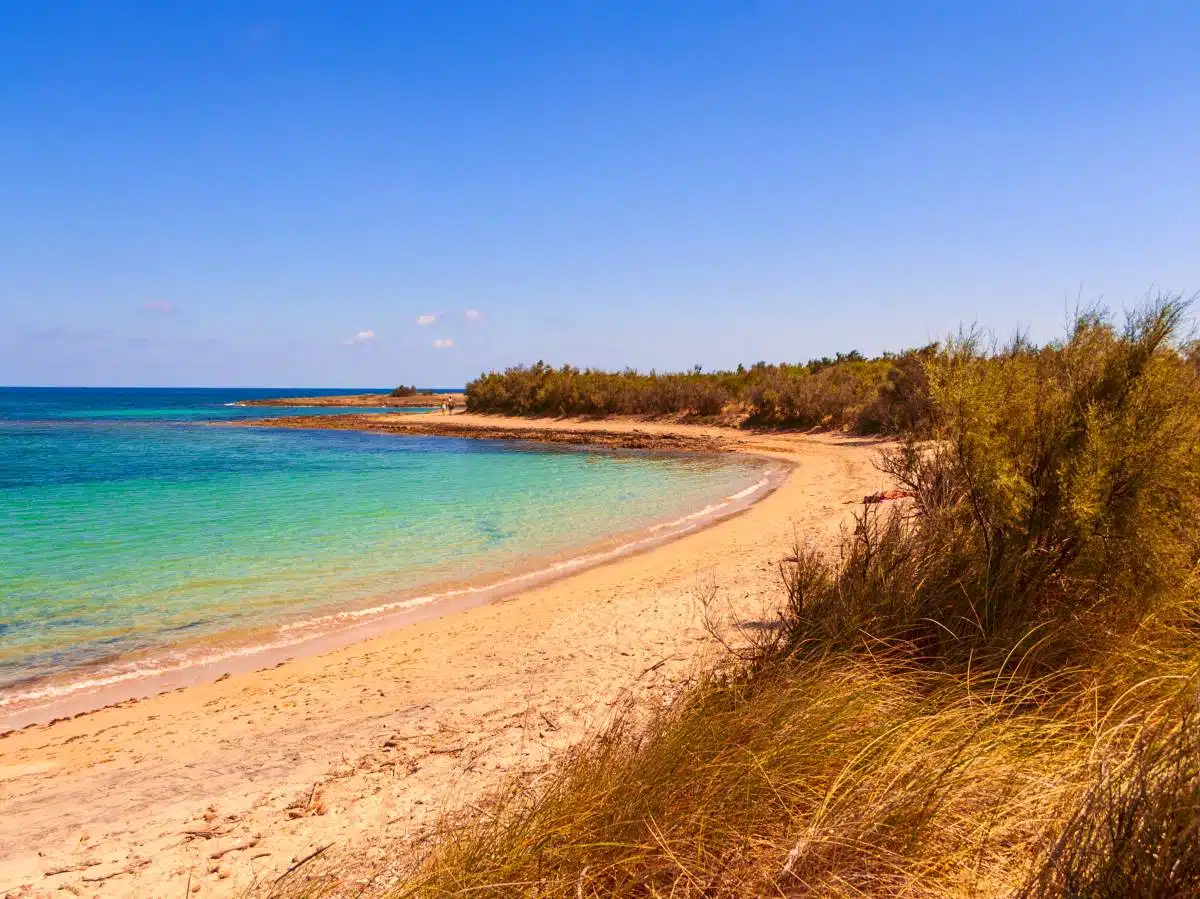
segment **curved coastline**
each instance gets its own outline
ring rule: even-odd
[[[32,682],[0,692],[0,736],[18,729],[86,714],[119,703],[147,698],[163,691],[178,689],[288,660],[329,652],[407,625],[482,605],[654,548],[739,513],[777,489],[790,472],[791,463],[775,460],[755,483],[703,508],[629,532],[618,532],[603,539],[509,569],[458,582],[440,582],[391,596],[378,596],[364,605],[331,611],[265,629],[230,634],[190,646],[174,647],[99,663],[73,673]],[[484,439],[530,440],[522,434],[497,439],[490,433],[466,431],[460,435]],[[326,429],[326,416],[303,418],[303,428]],[[245,422],[236,426],[263,426],[256,422]],[[536,442],[575,443],[566,439]],[[344,429],[344,424],[334,424],[327,429]]]
[[[203,895],[242,896],[323,846],[326,859],[351,864],[364,852],[397,851],[428,834],[445,810],[478,801],[516,771],[539,771],[629,701],[661,701],[686,681],[698,660],[716,648],[699,597],[709,595],[720,609],[753,625],[768,621],[779,598],[778,562],[798,538],[832,548],[853,504],[887,483],[874,465],[879,441],[831,436],[752,434],[719,428],[651,422],[564,422],[514,421],[505,427],[639,432],[719,442],[724,452],[745,452],[787,464],[778,484],[736,512],[663,540],[542,583],[515,583],[504,598],[474,594],[420,607],[403,626],[356,633],[347,646],[322,649],[224,678],[225,664],[192,685],[10,733],[0,741],[0,866],[11,883],[89,891],[100,877],[121,895],[176,895],[202,883]]]

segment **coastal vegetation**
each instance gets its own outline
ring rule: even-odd
[[[684,373],[642,373],[629,369],[617,372],[563,366],[557,369],[542,362],[481,375],[466,386],[467,411],[513,415],[686,415],[714,417],[723,415],[758,426],[847,429],[862,434],[920,432],[928,426],[929,402],[924,363],[939,351],[935,344],[921,349],[867,359],[855,350],[801,364],[769,364],[762,362],[733,371],[703,372],[700,367]]]
[[[726,660],[660,709],[634,709],[565,757],[549,777],[531,785],[517,780],[488,806],[447,823],[398,896],[1177,896],[1200,892],[1200,580],[1200,354],[1181,339],[1186,303],[1170,297],[1133,314],[1120,326],[1100,311],[1081,314],[1063,340],[1039,347],[1020,337],[997,348],[968,333],[926,351],[872,360],[845,357],[801,370],[769,366],[725,375],[614,375],[538,366],[480,378],[467,395],[475,407],[533,414],[572,402],[630,412],[673,390],[740,399],[771,420],[811,421],[775,397],[806,383],[846,384],[841,424],[858,428],[866,409],[890,392],[909,419],[886,426],[908,435],[880,460],[907,496],[892,505],[864,504],[835,561],[800,542],[780,567],[786,600],[773,627],[742,630]]]

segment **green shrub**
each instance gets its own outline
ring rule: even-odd
[[[582,370],[566,365],[556,369],[541,362],[485,374],[466,385],[468,411],[520,415],[691,415],[715,416],[725,412],[735,413],[757,426],[848,429],[863,433],[921,432],[929,417],[928,383],[923,370],[937,348],[868,360],[856,351],[799,365],[759,363],[736,371],[705,373],[698,367],[689,372],[661,374],[656,372]]]
[[[1200,554],[1200,379],[1172,340],[1184,307],[1170,301],[1132,318],[1122,332],[1097,315],[1082,316],[1066,342],[1036,349],[1018,340],[997,353],[982,353],[975,337],[956,340],[926,366],[936,413],[932,442],[910,441],[885,456],[882,468],[912,495],[912,515],[885,517],[867,508],[847,546],[844,569],[832,584],[814,575],[824,569],[800,552],[785,563],[794,642],[839,640],[864,633],[906,641],[942,658],[990,647],[1003,656],[1033,630],[1045,664],[1055,664],[1052,650],[1075,655],[1110,632],[1125,632],[1166,593],[1187,582]]]

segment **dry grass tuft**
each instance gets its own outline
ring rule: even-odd
[[[1086,732],[1038,714],[1037,684],[1015,691],[987,681],[964,680],[901,661],[841,656],[801,663],[780,660],[750,673],[710,682],[642,733],[617,727],[567,760],[546,793],[509,797],[494,817],[449,834],[410,890],[419,895],[653,896],[833,895],[955,895],[972,883],[1011,879],[1007,858],[1016,848],[1031,853],[1049,824],[1064,761],[1083,767],[1089,745]]]
[[[1018,895],[1018,899],[1048,899],[1052,897],[1171,897],[1200,895],[1200,717],[1196,704],[1196,683],[1190,683],[1180,708],[1140,736],[1126,758],[1106,760],[1095,785],[1083,798],[1062,833]]]

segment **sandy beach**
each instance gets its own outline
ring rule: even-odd
[[[514,772],[536,778],[558,751],[606,722],[623,701],[667,699],[716,645],[704,626],[703,595],[716,597],[710,608],[729,621],[769,620],[781,594],[776,563],[797,536],[831,545],[858,500],[887,484],[875,467],[876,442],[838,437],[747,433],[724,428],[654,422],[517,420],[467,415],[361,415],[318,419],[291,417],[282,424],[664,448],[749,452],[795,463],[777,490],[743,512],[656,548],[480,606],[392,631],[346,647],[21,730],[0,739],[0,895],[224,896],[269,889],[283,873],[296,880],[313,871],[346,871],[348,892],[370,896],[389,885],[411,842],[427,833],[440,814],[473,802]]]

